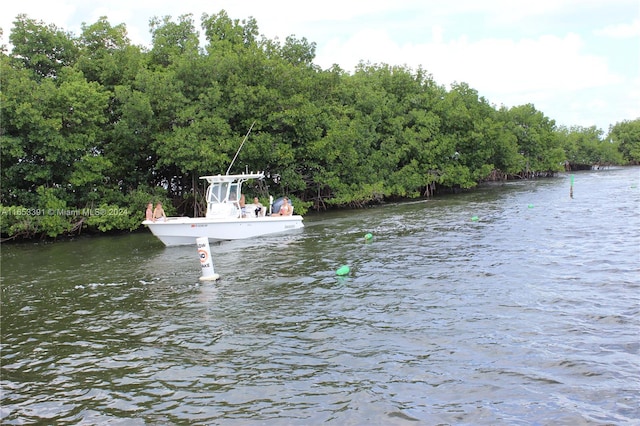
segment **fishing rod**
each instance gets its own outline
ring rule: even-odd
[[[244,138],[232,161],[229,167],[226,172],[227,175],[229,175],[229,172],[239,153],[242,148],[242,147],[249,135],[252,129],[255,124],[255,121],[254,121],[251,126]]]

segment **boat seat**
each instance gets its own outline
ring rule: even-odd
[[[258,206],[257,204],[251,203],[250,204],[246,204],[245,209],[247,218],[248,217],[255,217],[255,210]],[[266,213],[266,209],[263,205],[261,212],[259,213],[259,217],[264,217]]]

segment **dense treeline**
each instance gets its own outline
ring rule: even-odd
[[[204,40],[202,44],[191,15],[151,20],[152,47],[131,45],[124,25],[112,26],[105,17],[90,25],[84,24],[79,37],[19,14],[9,37],[13,50],[3,47],[0,57],[1,233],[6,237],[45,235],[53,237],[82,230],[138,229],[145,204],[151,200],[165,201],[168,213],[199,214],[203,187],[199,176],[226,172],[247,129],[254,127],[231,172],[262,169],[279,178],[268,182],[270,194],[292,196],[298,212],[335,206],[360,206],[386,199],[427,197],[439,191],[473,187],[484,180],[552,174],[574,165],[640,163],[640,120],[616,123],[605,138],[597,128],[557,128],[554,121],[530,104],[509,108],[493,106],[465,83],[453,83],[449,89],[436,83],[425,70],[364,62],[351,74],[336,66],[324,71],[314,64],[316,44],[292,35],[283,41],[261,37],[255,19],[233,20],[223,11],[200,18]],[[265,196],[258,186],[247,188],[259,196]]]

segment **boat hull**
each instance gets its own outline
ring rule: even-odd
[[[291,216],[271,216],[252,218],[254,217],[227,219],[172,217],[163,222],[154,222],[147,220],[143,222],[157,238],[167,246],[194,245],[196,238],[207,237],[210,242],[253,238],[265,235],[286,232],[303,228],[302,216],[298,215]]]

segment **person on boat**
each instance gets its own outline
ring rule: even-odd
[[[258,198],[259,197],[254,197],[253,202],[255,209],[254,207],[255,216],[257,217],[261,216],[263,211],[264,207],[260,202]]]
[[[280,208],[278,215],[283,216],[291,216],[293,211],[292,207],[289,203],[288,197],[284,197],[282,206]]]
[[[244,218],[246,217],[246,208],[245,195],[243,194],[242,193],[239,200],[239,204],[238,202],[241,212],[241,217]]]
[[[153,203],[151,202],[150,201],[147,205],[145,217],[147,221],[153,221]]]
[[[161,202],[158,202],[153,212],[153,221],[159,221],[163,222],[166,221],[166,216],[163,208]]]

